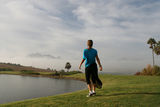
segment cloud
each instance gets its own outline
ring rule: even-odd
[[[28,56],[34,58],[43,58],[56,59],[60,59],[60,56],[57,57],[49,54],[45,54],[35,53],[31,53],[33,54],[29,54]]]
[[[135,71],[145,66],[146,64],[151,63],[151,53],[146,43],[148,38],[153,37],[160,40],[159,32],[160,24],[160,13],[159,15],[160,7],[160,1],[156,0],[96,0],[31,0],[33,1],[25,0],[1,0],[0,3],[0,51],[0,60],[4,62],[14,62],[28,65],[33,64],[32,66],[45,67],[52,66],[49,64],[54,64],[54,68],[60,69],[63,67],[65,62],[70,61],[73,65],[73,69],[77,69],[78,64],[82,57],[83,49],[86,48],[86,42],[89,38],[94,40],[94,46],[98,51],[100,57],[102,61],[105,71],[118,71],[116,70],[126,71],[130,70]],[[47,53],[53,53],[55,54],[64,58],[60,59]],[[30,59],[33,57],[28,58],[27,53],[31,53],[30,55],[37,58]],[[53,62],[48,62],[48,58],[55,59]],[[159,60],[156,60],[157,64],[160,64]],[[38,53],[33,53],[31,52],[40,52]],[[120,59],[126,61],[119,61]],[[144,60],[137,60],[142,59]]]

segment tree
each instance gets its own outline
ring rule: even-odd
[[[68,73],[70,68],[71,68],[71,65],[68,61],[65,66],[65,70],[66,68]]]
[[[154,50],[157,55],[160,55],[160,41],[156,43]]]
[[[153,62],[153,67],[155,64],[154,55],[154,51],[156,43],[156,40],[154,38],[150,38],[147,42],[148,45],[149,43],[151,50],[152,48],[152,52]]]

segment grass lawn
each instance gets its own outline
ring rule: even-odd
[[[83,90],[75,92],[65,94],[61,95],[45,97],[41,98],[30,99],[28,100],[15,102],[6,104],[0,105],[0,107],[160,107],[160,77],[156,76],[125,76],[115,75],[101,74],[100,77],[103,83],[103,88],[99,90],[97,90],[97,96],[92,97],[88,98],[85,96],[88,94],[88,90]],[[75,74],[71,75],[67,75],[67,77],[71,77],[84,79],[84,74]]]

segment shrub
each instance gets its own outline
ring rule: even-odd
[[[140,72],[136,72],[135,76],[136,75],[140,75],[142,73]]]
[[[154,74],[156,75],[160,75],[160,67],[156,65],[157,66],[152,67],[154,68]]]
[[[147,67],[143,69],[141,74],[144,75],[152,75],[153,73],[153,69],[151,65],[147,65]]]
[[[22,70],[20,71],[24,74],[30,74],[39,75],[41,74],[32,70]]]
[[[64,70],[60,70],[62,71],[57,71],[52,75],[55,76],[59,76],[66,75],[70,75],[79,73],[83,73],[79,71],[64,72]]]
[[[0,71],[13,71],[13,69],[9,68],[0,68]]]
[[[70,75],[74,74],[81,73],[80,71],[72,71],[68,72],[60,72],[60,74],[65,75]]]
[[[146,65],[148,66],[141,71],[142,72],[138,72],[134,75],[160,75],[160,67],[156,65],[152,67],[151,65]]]
[[[54,76],[60,76],[60,73],[56,71],[53,75]]]

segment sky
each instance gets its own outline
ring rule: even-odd
[[[72,66],[72,70],[78,70],[79,63],[82,59],[83,51],[86,47],[86,43],[88,39],[92,39],[94,42],[94,48],[98,50],[98,54],[101,60],[104,69],[103,72],[109,72],[113,73],[117,72],[122,73],[134,73],[141,70],[148,64],[152,64],[152,57],[151,50],[146,42],[150,37],[154,37],[157,41],[160,40],[160,1],[158,0],[0,0],[0,62],[6,62],[17,63],[28,66],[32,66],[42,68],[48,68],[48,67],[59,70],[64,68],[66,62],[70,62]],[[157,66],[160,65],[160,56],[155,56]],[[84,71],[84,64],[82,69]]]

